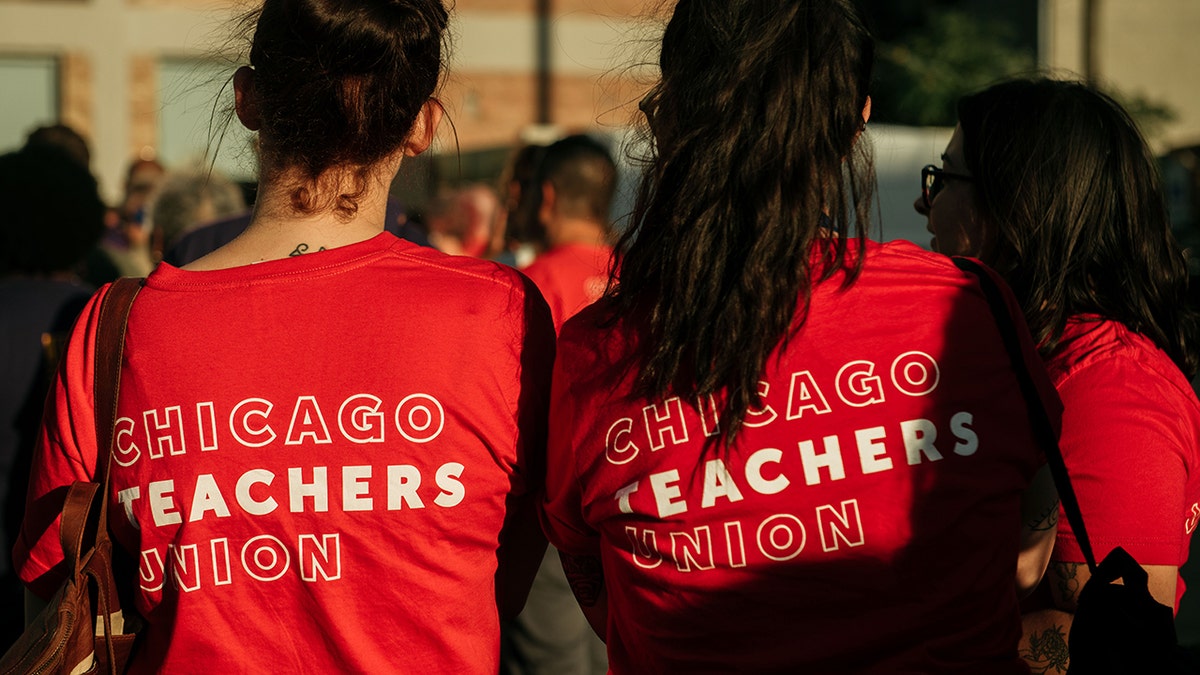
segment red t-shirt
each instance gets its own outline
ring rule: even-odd
[[[608,595],[607,645],[613,673],[684,672],[913,672],[1028,673],[1016,650],[1021,631],[1015,586],[1021,494],[1042,463],[1008,354],[977,281],[944,258],[899,242],[867,245],[863,274],[848,290],[837,277],[814,290],[807,322],[785,351],[771,357],[759,387],[765,406],[750,412],[735,451],[705,450],[705,440],[718,428],[711,404],[675,399],[647,400],[631,395],[632,371],[626,358],[635,331],[623,323],[610,331],[596,326],[604,308],[597,304],[567,323],[560,335],[551,409],[544,525],[551,543],[567,554],[601,556]],[[1052,419],[1057,420],[1058,402],[1027,334],[1023,347]],[[1019,311],[1009,296],[1010,312],[1022,327]]]
[[[609,272],[612,255],[612,247],[605,245],[565,244],[551,249],[541,255],[523,271],[538,287],[550,306],[556,330],[572,316],[601,297],[609,280]]]
[[[554,337],[549,314],[534,287],[518,273],[501,265],[440,254],[384,233],[366,242],[299,257],[218,271],[190,272],[162,265],[149,277],[131,312],[122,372],[108,513],[118,543],[141,559],[135,604],[149,625],[132,667],[135,672],[441,672],[494,674],[498,665],[498,624],[494,576],[507,496],[541,490],[546,399]],[[34,463],[28,512],[14,556],[22,579],[43,597],[52,592],[62,575],[55,500],[45,498],[58,487],[91,477],[97,462],[92,424],[93,338],[102,290],[77,324],[53,392]]]
[[[1175,364],[1147,338],[1117,322],[1079,317],[1067,323],[1061,344],[1046,365],[1065,406],[1060,446],[1097,562],[1119,545],[1143,565],[1183,565],[1187,559],[1190,540],[1200,521],[1200,404],[1190,384]],[[1080,563],[1085,561],[1065,515],[1061,514],[1053,560]],[[1182,577],[1177,584],[1175,609],[1185,590]]]

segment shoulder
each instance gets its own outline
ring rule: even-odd
[[[396,239],[389,252],[395,259],[404,262],[408,273],[435,281],[454,284],[454,290],[460,290],[465,286],[481,292],[506,292],[527,293],[531,287],[526,276],[514,268],[497,262],[465,256],[448,255],[430,247],[416,245],[408,241]]]
[[[967,269],[960,268],[955,259],[923,249],[907,241],[880,243],[868,241],[861,247],[854,246],[848,252],[848,257],[861,256],[862,267],[851,285],[840,283],[844,276],[837,275],[819,285],[814,294],[813,305],[843,321],[845,314],[869,312],[880,317],[894,317],[907,323],[952,322],[960,329],[972,326],[974,330],[991,323],[990,319],[1001,307],[1011,320],[1024,328],[1024,320],[1018,304],[1003,280],[979,261],[970,259]]]
[[[1157,390],[1166,398],[1195,403],[1196,397],[1185,377],[1170,359],[1153,341],[1118,322],[1091,316],[1075,316],[1068,321],[1058,348],[1047,360],[1048,369],[1057,386],[1062,387],[1069,384],[1094,388],[1096,382],[1103,380],[1113,385],[1115,391]]]
[[[848,251],[848,256],[860,255],[862,259],[862,268],[854,284],[864,288],[896,295],[906,294],[921,299],[913,294],[924,292],[938,292],[954,294],[964,291],[982,297],[979,277],[976,273],[960,268],[951,257],[923,249],[908,241],[897,240],[884,243],[868,241],[861,247],[854,246]],[[971,264],[1006,290],[1003,281],[982,263],[972,259]]]
[[[114,281],[102,285],[87,298],[78,314],[78,318],[75,324],[74,331],[78,332],[88,326],[94,325],[98,323],[104,299],[112,289]]]
[[[565,344],[587,344],[596,342],[615,328],[628,328],[629,319],[615,320],[613,311],[608,300],[603,298],[584,308],[567,320],[560,331],[559,341]]]
[[[883,243],[867,241],[861,249],[861,253],[865,259],[865,264],[871,266],[894,266],[909,267],[958,276],[963,274],[948,256],[924,249],[906,240],[895,240]]]
[[[633,361],[640,327],[633,317],[615,315],[608,299],[603,298],[586,307],[566,321],[559,330],[556,354],[556,369],[570,382],[601,382],[610,377],[624,375]]]
[[[1200,403],[1191,385],[1171,360],[1149,339],[1116,322],[1094,320],[1070,321],[1060,346],[1047,362],[1048,370],[1069,414],[1085,426],[1120,426],[1127,440],[1131,442],[1133,429],[1151,430],[1158,434],[1167,434],[1183,443],[1194,446],[1200,439]]]
[[[523,327],[517,332],[548,332],[552,344],[554,332],[550,309],[539,287],[521,271],[501,263],[464,256],[447,255],[433,249],[397,240],[396,258],[403,262],[403,270],[395,279],[396,284],[405,284],[409,297],[420,296],[425,304],[441,314],[471,315],[487,322],[516,322]]]

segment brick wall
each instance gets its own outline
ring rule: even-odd
[[[92,144],[94,134],[93,123],[94,98],[92,80],[92,65],[87,57],[77,52],[68,52],[59,57],[59,100],[61,121],[75,129]]]
[[[523,128],[535,121],[537,100],[536,78],[533,73],[512,74],[476,72],[456,72],[445,84],[439,95],[457,131],[460,149],[471,150],[513,143]],[[642,84],[630,77],[606,74],[595,76],[556,75],[550,82],[551,124],[570,131],[601,128],[614,130],[627,125],[633,120],[644,89]],[[453,141],[448,122],[444,122],[440,147],[453,148]]]

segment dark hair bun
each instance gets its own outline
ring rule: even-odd
[[[406,140],[418,113],[437,87],[442,67],[442,43],[449,15],[439,0],[266,0],[259,15],[250,53],[250,63],[255,69],[255,96],[261,123],[261,152],[274,166],[298,167],[309,180],[314,180],[332,166],[368,167],[393,152]]]

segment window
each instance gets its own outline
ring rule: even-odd
[[[234,180],[254,182],[257,175],[256,160],[252,146],[253,134],[244,128],[232,113],[233,100],[232,77],[235,67],[230,63],[218,60],[164,59],[159,62],[157,75],[160,89],[159,137],[159,159],[168,167],[177,168],[193,163],[212,161],[212,153],[216,155],[215,168]]]
[[[54,57],[0,55],[0,92],[4,92],[4,103],[0,107],[0,152],[12,151],[22,146],[28,133],[39,126],[55,123],[59,117],[57,88],[58,78],[58,64]]]

